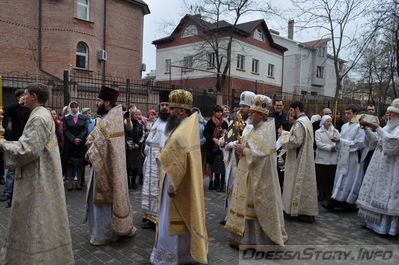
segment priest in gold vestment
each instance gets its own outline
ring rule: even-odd
[[[283,143],[287,149],[287,153],[285,165],[285,169],[283,193],[283,201],[285,213],[297,220],[312,223],[314,222],[314,217],[318,215],[317,192],[313,145],[314,141],[312,124],[304,112],[304,106],[300,101],[290,103],[290,115],[295,116],[296,120],[289,133],[289,138],[287,142]]]
[[[275,125],[274,120],[268,120],[267,116],[272,103],[269,97],[261,95],[257,95],[253,98],[250,110],[250,122],[254,126],[248,133],[244,135],[241,144],[235,144],[235,151],[241,156],[237,167],[234,185],[231,198],[231,203],[225,228],[231,232],[229,240],[230,244],[240,247],[242,249],[265,245],[276,245],[283,246],[288,238],[287,234],[285,230],[281,192],[276,165],[277,161],[275,143]]]
[[[160,264],[165,265],[194,263],[196,262],[207,263],[208,239],[205,222],[205,210],[200,145],[198,113],[190,114],[193,98],[190,92],[181,89],[172,91],[169,95],[169,103],[170,113],[165,130],[168,137],[158,157],[160,165],[160,184],[158,221],[155,245],[150,258],[152,264]]]
[[[5,244],[1,256],[0,264],[24,265],[47,264],[45,265],[74,264],[74,260],[65,197],[60,157],[57,138],[55,132],[55,124],[49,111],[44,106],[49,96],[49,89],[43,84],[31,84],[25,89],[24,96],[25,106],[32,110],[21,137],[16,141],[7,141],[0,143],[0,147],[4,152],[4,159],[7,168],[16,170],[16,176],[14,184],[14,194]]]
[[[102,245],[117,240],[120,235],[130,237],[134,235],[136,230],[133,224],[133,213],[130,202],[127,179],[124,130],[122,105],[115,105],[118,95],[118,91],[109,87],[103,86],[101,89],[96,103],[98,108],[97,113],[102,117],[96,119],[96,126],[87,138],[86,145],[89,147],[86,156],[87,160],[92,164],[93,171],[88,182],[87,199],[87,217],[89,225],[90,241],[91,245]]]

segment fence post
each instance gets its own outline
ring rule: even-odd
[[[64,106],[66,106],[68,105],[70,101],[69,88],[69,72],[68,70],[64,70],[63,77],[63,81],[64,99]]]
[[[129,109],[130,101],[130,79],[126,79],[126,108]]]

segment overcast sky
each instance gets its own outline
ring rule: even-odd
[[[169,29],[166,33],[164,25],[167,23],[178,23],[182,17],[186,14],[183,0],[145,0],[152,12],[144,17],[144,29],[143,52],[143,63],[145,63],[147,67],[147,73],[151,70],[155,70],[156,66],[156,51],[155,47],[152,43],[153,40],[167,36],[173,29]],[[280,19],[277,18],[272,20],[266,18],[265,20],[268,27],[279,31],[282,36],[287,36],[287,32],[288,18]],[[300,32],[299,34],[296,30],[294,34],[294,39],[300,41],[309,41],[321,37],[316,34],[318,33]],[[291,4],[290,0],[279,0],[274,6],[275,8],[284,9],[291,7]],[[240,23],[263,18],[263,15],[258,14],[245,17]]]

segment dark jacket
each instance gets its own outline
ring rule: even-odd
[[[87,121],[85,116],[79,114],[77,123],[75,124],[71,115],[64,117],[63,122],[64,146],[64,160],[68,165],[68,161],[72,158],[83,160],[85,155],[86,149],[85,145],[86,139],[88,135]],[[76,137],[82,140],[79,145],[75,145],[74,140]]]
[[[10,130],[6,137],[6,140],[13,141],[17,141],[22,135],[25,125],[27,122],[30,115],[31,111],[29,108],[19,105],[21,104],[16,103],[7,107],[6,106],[3,116],[4,116],[3,125],[4,128],[7,128],[8,123],[11,121],[12,125]]]
[[[287,114],[283,113],[280,114],[276,112],[271,112],[269,115],[269,117],[274,118],[275,123],[276,135],[276,139],[278,139],[278,130],[281,126],[285,131],[290,131],[292,125],[289,124]]]
[[[214,159],[214,153],[219,152],[221,152],[213,141],[213,134],[216,127],[216,125],[211,118],[206,124],[204,132],[204,135],[206,139],[205,147],[206,149],[206,161],[208,164],[212,164]],[[222,130],[227,130],[228,124],[224,121],[221,126]]]

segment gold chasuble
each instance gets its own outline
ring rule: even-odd
[[[72,243],[66,205],[60,157],[57,138],[55,132],[55,124],[50,113],[46,108],[40,106],[33,109],[26,124],[22,135],[18,141],[5,141],[3,147],[5,164],[6,168],[16,170],[11,212],[3,256],[0,264],[24,265],[35,264],[57,265],[62,264],[75,264],[72,249]]]
[[[133,213],[131,207],[128,189],[126,165],[125,145],[124,128],[122,106],[118,105],[110,110],[105,117],[97,119],[95,127],[88,137],[86,144],[89,148],[86,155],[91,163],[96,174],[93,204],[98,205],[103,205],[108,204],[112,205],[112,227],[115,232],[121,235],[128,234],[134,229],[133,222]],[[91,178],[88,185],[91,186]],[[88,188],[87,195],[90,189]]]
[[[314,152],[313,145],[314,141],[313,136],[313,129],[310,120],[304,115],[297,119],[290,131],[288,143],[284,144],[287,149],[287,154],[286,158],[284,180],[283,197],[284,211],[289,215],[294,216],[303,215],[314,216],[318,215],[317,192],[314,157]]]
[[[243,142],[246,146],[240,158],[237,168],[235,180],[231,200],[231,205],[225,228],[235,234],[242,237],[246,233],[250,232],[245,230],[245,226],[246,220],[257,220],[265,234],[277,245],[284,246],[284,242],[288,239],[285,229],[281,193],[277,171],[277,162],[275,144],[275,127],[274,120],[270,120],[260,123],[243,136]]]
[[[167,140],[164,147],[161,151],[158,158],[161,164],[160,187],[163,187],[163,183],[165,179],[165,175],[168,174],[170,181],[176,192],[176,197],[169,198],[170,202],[169,213],[169,235],[177,235],[189,232],[191,237],[190,253],[195,260],[201,263],[207,263],[207,259],[208,239],[205,222],[205,213],[203,183],[201,158],[199,136],[199,127],[198,114],[194,113],[183,121],[172,133]]]

